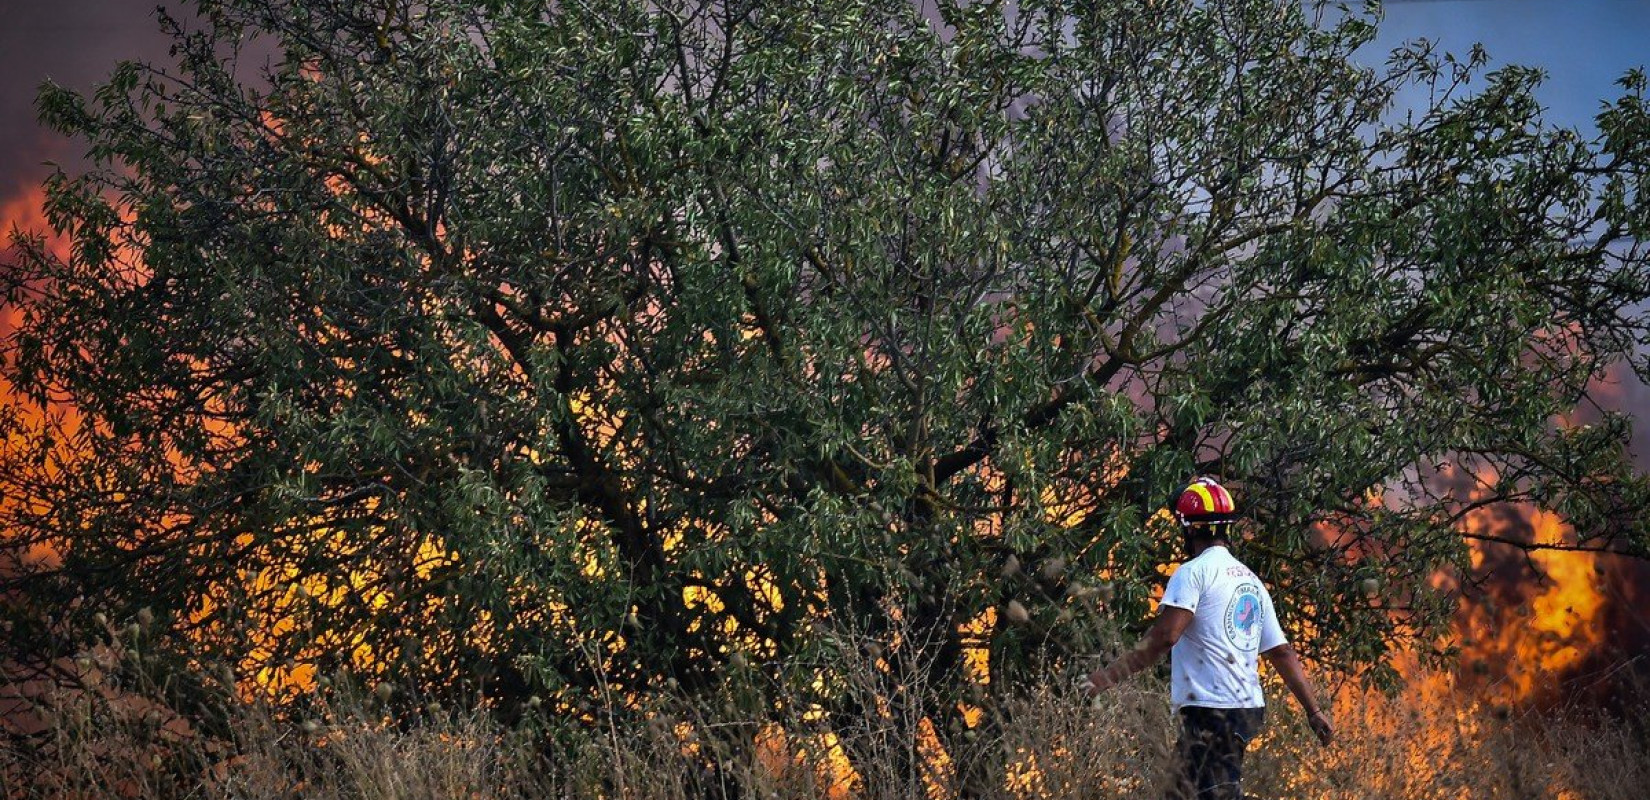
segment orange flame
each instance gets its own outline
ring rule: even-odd
[[[1468,673],[1468,683],[1503,703],[1522,704],[1555,699],[1558,686],[1604,643],[1606,599],[1595,581],[1600,569],[1595,552],[1553,549],[1532,551],[1513,585],[1494,586],[1489,594],[1464,594],[1454,629]],[[1529,524],[1531,544],[1564,547],[1575,541],[1574,531],[1555,514],[1536,508],[1510,507],[1492,513],[1517,515]],[[1501,548],[1476,539],[1469,541],[1474,572],[1482,580],[1497,580],[1493,572]],[[1487,531],[1492,520],[1468,518],[1468,530]],[[1535,573],[1536,579],[1529,579],[1525,570]]]

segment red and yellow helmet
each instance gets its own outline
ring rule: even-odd
[[[1229,522],[1237,517],[1237,509],[1230,493],[1211,477],[1200,477],[1191,482],[1180,494],[1174,506],[1175,515],[1182,525]]]

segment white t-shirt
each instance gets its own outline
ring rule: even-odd
[[[1169,579],[1161,604],[1189,610],[1195,616],[1171,651],[1172,669],[1171,698],[1176,711],[1185,705],[1215,708],[1257,708],[1265,705],[1257,668],[1257,654],[1288,642],[1278,623],[1268,591],[1255,574],[1230,554],[1226,547],[1215,544],[1181,566]]]

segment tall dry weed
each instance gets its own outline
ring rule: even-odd
[[[851,720],[804,703],[740,700],[736,693],[710,700],[663,695],[565,719],[546,714],[506,728],[485,711],[393,713],[370,695],[340,694],[297,711],[236,702],[226,707],[228,725],[193,725],[153,700],[127,693],[75,692],[34,699],[48,725],[42,731],[7,736],[0,750],[0,795],[6,799],[127,797],[136,798],[422,800],[440,798],[622,798],[629,800],[732,797],[813,800],[944,798],[1128,798],[1160,796],[1176,731],[1160,684],[1149,676],[1089,703],[1053,674],[1019,688],[992,687],[949,725],[899,719],[900,709],[919,707],[941,689],[922,662],[880,659],[875,643],[844,637],[835,670],[845,704],[869,711]],[[1424,674],[1396,696],[1350,689],[1338,693],[1334,707],[1341,740],[1331,749],[1319,747],[1281,691],[1273,691],[1269,723],[1248,754],[1246,789],[1253,798],[1348,800],[1459,798],[1595,800],[1637,800],[1650,782],[1650,758],[1640,732],[1620,721],[1581,713],[1514,713],[1462,698],[1443,674]]]

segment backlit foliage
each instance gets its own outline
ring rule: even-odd
[[[1374,31],[1359,13],[1268,0],[970,3],[844,2],[239,2],[202,3],[199,30],[179,30],[175,64],[121,66],[92,97],[48,87],[39,100],[45,121],[85,142],[100,168],[50,182],[48,220],[72,241],[66,256],[26,237],[3,275],[20,324],[6,342],[5,530],[14,560],[0,578],[14,656],[45,664],[74,648],[99,613],[122,621],[146,606],[159,619],[155,645],[234,672],[244,691],[290,698],[343,673],[394,683],[394,698],[483,697],[508,718],[535,701],[574,716],[636,708],[661,686],[759,707],[782,695],[830,729],[878,713],[908,734],[965,720],[968,693],[1014,684],[1034,661],[1094,651],[1096,615],[1131,626],[1147,615],[1174,543],[1158,510],[1189,475],[1218,474],[1249,513],[1243,556],[1270,581],[1286,624],[1323,664],[1380,665],[1391,644],[1449,619],[1430,576],[1468,558],[1461,521],[1477,504],[1518,498],[1563,515],[1577,545],[1646,554],[1645,483],[1624,458],[1625,420],[1555,424],[1646,336],[1644,79],[1631,74],[1593,141],[1542,123],[1532,71],[1449,61],[1416,44],[1372,70],[1349,59]],[[846,656],[830,626],[866,632],[854,651],[888,676],[926,676],[945,691],[878,708],[831,677]],[[1388,115],[1398,91],[1436,98],[1409,118]],[[1494,476],[1466,492],[1442,473]]]

